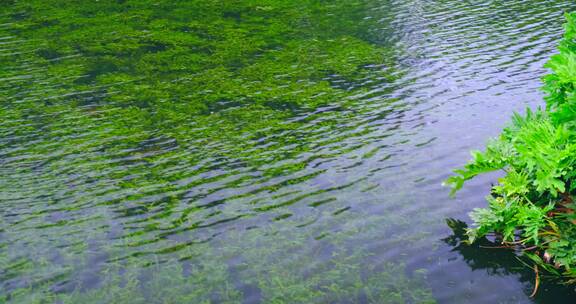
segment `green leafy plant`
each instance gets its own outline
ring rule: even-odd
[[[546,65],[553,72],[543,78],[546,104],[546,109],[527,110],[525,115],[514,114],[512,120],[499,137],[490,141],[484,152],[476,151],[472,152],[472,159],[463,169],[455,170],[456,174],[444,182],[452,188],[452,195],[462,187],[466,181],[484,173],[502,170],[505,174],[492,189],[491,194],[487,199],[489,207],[475,209],[470,215],[476,226],[467,231],[470,242],[494,232],[504,244],[524,247],[528,257],[553,273],[563,273],[569,282],[576,282],[576,233],[576,217],[574,213],[576,206],[573,202],[573,196],[576,189],[576,90],[576,13],[566,14],[565,36],[559,47],[559,54],[552,56]]]

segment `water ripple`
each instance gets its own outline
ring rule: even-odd
[[[80,52],[50,53],[39,41],[18,33],[19,22],[4,14],[0,19],[0,157],[0,249],[9,251],[0,257],[6,268],[0,272],[1,290],[8,291],[47,284],[59,292],[68,292],[78,281],[97,289],[104,276],[90,277],[73,265],[87,265],[95,273],[136,258],[139,265],[191,260],[204,255],[189,251],[207,244],[223,252],[253,244],[265,248],[279,241],[280,247],[290,243],[267,235],[270,226],[289,237],[306,239],[294,255],[281,255],[278,260],[290,266],[293,259],[319,255],[308,264],[299,266],[306,272],[325,267],[329,260],[322,251],[335,252],[328,240],[334,235],[341,237],[333,242],[347,248],[366,249],[373,257],[364,259],[378,265],[402,259],[415,268],[427,268],[436,283],[431,284],[439,302],[457,302],[464,297],[479,304],[491,298],[485,294],[467,294],[463,282],[454,288],[441,277],[447,273],[443,266],[432,266],[425,248],[433,246],[444,217],[461,216],[472,206],[481,202],[482,190],[467,192],[471,199],[458,207],[446,202],[446,193],[439,185],[451,168],[465,161],[469,149],[481,146],[487,137],[496,135],[511,112],[540,103],[539,78],[545,73],[541,65],[553,53],[561,33],[562,12],[576,7],[571,1],[391,1],[377,1],[364,20],[376,20],[368,35],[374,44],[395,47],[395,71],[382,75],[388,66],[375,63],[366,67],[368,72],[353,84],[337,75],[302,82],[296,89],[287,83],[282,97],[299,96],[318,81],[350,93],[340,93],[328,105],[284,111],[255,109],[241,101],[221,101],[198,116],[174,118],[180,109],[164,96],[150,97],[166,101],[166,108],[149,109],[144,105],[128,105],[124,90],[135,92],[150,85],[145,77],[94,85],[89,55]],[[173,70],[174,75],[154,84],[170,88],[169,83],[190,84],[192,78],[206,75],[183,75]],[[479,279],[484,290],[500,280],[484,274]],[[510,289],[500,295],[527,299],[522,289]],[[31,268],[34,259],[46,259],[46,267]],[[259,111],[258,123],[242,112]],[[283,80],[294,75],[276,75],[281,89]],[[447,263],[462,272],[464,265]],[[259,96],[263,91],[252,91],[247,97]],[[260,236],[256,241],[248,239],[252,232]],[[324,91],[310,98],[323,98]],[[255,295],[246,290],[247,299]]]

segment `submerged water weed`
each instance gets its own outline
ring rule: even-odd
[[[274,265],[283,252],[305,247],[305,241],[316,240],[331,248],[352,238],[352,232],[333,238],[327,230],[336,223],[304,233],[281,231],[284,237],[260,240],[270,235],[243,226],[269,221],[290,223],[296,205],[326,212],[328,218],[349,210],[325,193],[357,185],[363,180],[354,176],[318,178],[327,170],[309,164],[364,148],[360,143],[336,144],[371,131],[367,128],[342,123],[341,117],[362,117],[367,108],[356,106],[369,85],[394,80],[394,51],[382,44],[368,29],[383,26],[364,16],[372,1],[222,1],[93,1],[79,4],[73,1],[33,1],[1,1],[0,35],[10,46],[0,59],[0,154],[3,173],[0,177],[0,194],[13,213],[0,227],[0,254],[0,302],[126,303],[172,302],[215,303],[240,303],[253,293],[268,301],[325,299],[336,303],[365,298],[369,302],[432,301],[422,276],[399,275],[406,269],[400,263],[374,269],[363,264],[368,251],[339,248],[332,259],[315,274],[302,272],[294,263],[288,270]],[[249,276],[234,269],[233,255],[254,265]],[[318,256],[311,253],[306,263],[312,264]],[[324,136],[333,131],[340,133],[336,138]],[[279,191],[289,184],[291,192]],[[334,108],[330,116],[321,113]]]
[[[19,137],[36,138],[38,130],[59,137],[58,146],[74,154],[98,148],[113,153],[135,148],[155,133],[184,145],[192,140],[197,148],[207,147],[197,154],[217,153],[233,157],[255,155],[246,145],[259,137],[294,129],[297,124],[286,123],[286,119],[298,111],[314,109],[335,101],[344,106],[348,97],[358,93],[360,83],[370,77],[390,78],[393,56],[391,51],[370,41],[370,33],[364,31],[366,21],[358,22],[365,7],[364,2],[337,1],[331,5],[324,5],[315,1],[266,1],[257,5],[249,1],[193,1],[186,3],[158,2],[153,5],[146,1],[100,1],[77,5],[72,2],[61,2],[57,5],[43,1],[16,1],[10,5],[5,3],[9,25],[6,33],[31,42],[31,49],[0,58],[3,68],[0,75],[10,80],[18,66],[42,66],[42,74],[34,73],[29,77],[6,82],[0,93],[7,104],[0,109],[8,127],[15,123]],[[98,139],[73,136],[88,128]],[[53,122],[77,120],[77,129]],[[39,155],[47,152],[42,146],[34,147]],[[225,145],[226,149],[212,149],[218,143]],[[294,138],[284,137],[285,141],[301,142]]]
[[[366,249],[375,237],[385,235],[395,240],[388,245],[395,248],[408,248],[418,241],[408,238],[412,234],[395,231],[397,227],[409,227],[412,223],[407,219],[390,214],[382,218],[372,216],[368,217],[361,212],[349,211],[346,223],[342,223],[342,218],[325,216],[312,225],[295,229],[303,219],[287,219],[245,231],[233,230],[213,242],[185,246],[174,252],[175,258],[168,260],[158,254],[132,256],[110,263],[101,269],[102,277],[90,288],[71,288],[69,292],[52,288],[48,291],[38,288],[24,288],[13,291],[10,298],[11,302],[42,303],[50,302],[73,303],[291,303],[435,303],[430,290],[426,288],[426,274],[424,270],[408,271],[401,261],[390,262],[379,258]],[[91,269],[90,261],[78,264],[78,268]],[[121,248],[106,248],[99,251],[110,254]],[[358,237],[357,229],[361,229],[365,232]],[[75,277],[70,283],[83,281]],[[147,260],[157,261],[145,266]],[[277,212],[282,213],[290,210],[286,208]],[[321,236],[322,231],[331,231]],[[134,237],[133,242],[143,237]]]
[[[452,187],[453,193],[461,188],[464,182],[480,174],[502,169],[506,174],[492,189],[492,193],[488,198],[488,207],[476,209],[470,214],[477,227],[467,231],[471,242],[490,233],[496,232],[504,244],[525,246],[525,254],[539,265],[553,273],[562,275],[571,283],[576,282],[576,216],[574,212],[576,208],[573,197],[576,186],[576,124],[576,21],[576,13],[566,15],[565,35],[559,47],[560,53],[553,56],[546,65],[553,72],[544,77],[544,90],[546,94],[546,109],[528,110],[524,116],[515,114],[511,123],[498,138],[489,142],[484,152],[473,152],[473,160],[462,169],[454,171],[458,174],[450,178],[445,182]]]

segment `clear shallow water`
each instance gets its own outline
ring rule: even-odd
[[[105,4],[115,13],[138,20],[125,28],[95,13],[89,5],[83,11],[59,15],[39,5],[36,10],[10,4],[0,23],[2,127],[0,132],[0,241],[1,289],[11,302],[55,301],[140,302],[322,303],[326,302],[359,303],[569,303],[575,290],[550,283],[542,286],[536,298],[529,298],[533,285],[532,273],[510,253],[460,245],[445,222],[448,217],[467,221],[466,212],[483,204],[491,179],[474,181],[452,201],[440,184],[452,169],[466,162],[469,149],[480,148],[488,138],[497,134],[512,112],[540,105],[539,78],[546,72],[541,66],[553,52],[560,37],[563,11],[576,9],[573,1],[367,1],[351,10],[340,5],[316,12],[293,38],[306,52],[269,33],[257,52],[210,44],[209,51],[202,50],[203,36],[191,42],[187,35],[199,30],[190,17],[177,11],[192,8],[176,3],[159,13],[136,15],[142,6],[116,11],[121,2]],[[95,29],[89,43],[68,33],[84,22]],[[185,57],[181,54],[207,53],[213,59],[223,49],[223,63]],[[276,67],[261,69],[257,64],[285,63],[284,59],[302,58],[294,68]],[[225,10],[221,17],[247,23],[268,21],[242,20],[244,13]],[[45,36],[62,37],[64,47],[50,45]],[[238,86],[216,81],[223,77],[237,80]],[[347,64],[369,66],[352,72]],[[329,53],[314,53],[313,49],[330,47]],[[176,29],[184,34],[166,42]],[[216,41],[219,34],[200,28]],[[229,95],[212,92],[222,87]],[[152,37],[142,46],[141,36]],[[315,72],[328,66],[335,71]],[[263,5],[258,11],[275,11]],[[154,36],[168,30],[164,38]]]

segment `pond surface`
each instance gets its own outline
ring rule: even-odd
[[[19,303],[571,303],[576,291],[547,280],[533,299],[534,273],[511,252],[463,245],[458,233],[471,208],[482,206],[495,176],[476,179],[453,200],[441,183],[454,168],[465,164],[471,149],[480,149],[488,138],[497,135],[513,112],[541,105],[540,79],[562,33],[563,12],[576,9],[575,1],[541,0],[459,1],[375,0],[151,1],[147,0],[69,1],[1,1],[0,7],[0,302]]]

